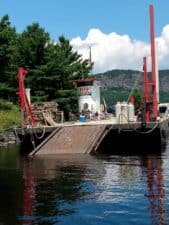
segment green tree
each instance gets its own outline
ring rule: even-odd
[[[18,36],[19,59],[18,61],[20,67],[21,66],[22,66],[32,70],[33,69],[37,68],[37,66],[39,66],[45,63],[45,58],[44,60],[45,55],[46,47],[50,40],[50,38],[49,33],[45,32],[46,31],[42,28],[40,26],[38,23],[34,23],[31,25],[27,26],[25,31],[19,35]]]
[[[38,23],[34,23],[26,27],[25,31],[20,34],[16,34],[15,28],[11,27],[8,16],[6,15],[0,20],[0,74],[1,78],[0,83],[0,97],[12,100],[16,98],[16,93],[18,84],[17,79],[17,69],[21,66],[28,70],[28,75],[25,80],[26,86],[31,88],[32,99],[35,101],[49,101],[54,100],[58,102],[62,110],[64,110],[68,119],[68,111],[72,111],[75,112],[77,108],[77,104],[76,91],[74,86],[70,81],[70,80],[88,76],[90,68],[89,69],[88,60],[83,60],[81,56],[77,52],[73,51],[73,48],[70,43],[64,36],[60,36],[57,43],[52,42],[49,35]]]
[[[134,96],[135,104],[135,112],[140,108],[142,101],[143,97],[141,91],[140,91],[136,89],[134,89],[132,93],[133,98]]]
[[[48,33],[45,32],[43,28],[40,28],[39,24],[33,24],[30,26],[28,26],[26,30],[20,35],[18,39],[19,47],[19,65],[27,69],[29,73],[26,80],[26,84],[31,88],[32,99],[35,101],[49,101],[54,100],[58,102],[61,109],[65,111],[65,114],[68,119],[68,111],[77,107],[76,91],[74,85],[69,81],[81,77],[87,77],[89,73],[89,68],[87,60],[82,60],[82,57],[78,53],[73,51],[73,47],[71,46],[69,41],[64,36],[60,36],[57,43],[52,42]]]
[[[21,66],[28,70],[28,75],[25,81],[26,85],[31,88],[31,93],[34,101],[35,100],[46,100],[45,85],[47,85],[47,82],[45,82],[46,73],[46,57],[49,41],[50,43],[50,37],[49,33],[44,30],[38,23],[34,23],[31,25],[27,26],[24,32],[19,35],[18,36],[18,47],[19,51],[18,66]]]
[[[59,104],[61,109],[64,110],[66,118],[68,118],[68,111],[76,112],[77,108],[77,100],[76,91],[74,86],[70,81],[70,80],[77,79],[83,77],[87,77],[89,74],[89,68],[87,60],[83,60],[81,56],[76,52],[73,51],[73,47],[70,44],[69,40],[67,40],[64,36],[60,36],[58,41],[57,43],[50,46],[50,51],[48,51],[48,62],[46,67],[47,71],[46,71],[48,82],[49,80],[50,87],[48,84],[48,98],[51,99],[51,98],[56,100]]]
[[[14,100],[16,95],[16,78],[17,58],[17,35],[15,29],[16,28],[11,27],[8,15],[4,15],[6,16],[3,16],[0,22],[0,79],[0,97],[6,99]]]

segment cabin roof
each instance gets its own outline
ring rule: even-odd
[[[70,80],[70,82],[75,83],[80,83],[85,82],[99,80],[95,77],[92,77],[88,78],[83,78],[74,80]]]

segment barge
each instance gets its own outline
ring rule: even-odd
[[[141,121],[120,123],[116,123],[115,117],[110,118],[106,120],[91,121],[83,122],[75,122],[61,123],[54,126],[33,127],[31,126],[23,128],[16,128],[15,132],[19,138],[22,153],[27,155],[28,154],[32,156],[42,154],[85,154],[94,153],[119,154],[123,153],[124,154],[132,153],[136,154],[147,154],[152,153],[159,152],[163,151],[169,134],[169,117],[159,117],[159,120],[147,123],[146,126]]]
[[[156,62],[156,54],[154,35],[154,10],[153,5],[150,5],[150,22],[151,52],[152,66],[151,81],[148,77],[146,57],[143,58],[143,82],[144,80],[143,101],[139,116],[135,114],[133,101],[127,102],[118,102],[115,107],[115,115],[109,114],[106,111],[106,106],[100,104],[100,86],[96,77],[91,77],[84,79],[80,79],[71,81],[76,85],[78,95],[79,117],[79,121],[64,123],[63,120],[63,113],[61,113],[61,120],[59,124],[51,115],[52,114],[43,111],[41,116],[45,122],[43,125],[37,125],[33,110],[31,106],[29,92],[25,90],[24,83],[24,78],[27,73],[23,68],[19,68],[18,72],[19,88],[18,94],[20,98],[21,112],[23,120],[23,124],[21,128],[14,129],[15,133],[21,141],[21,148],[24,154],[34,155],[45,154],[57,154],[80,153],[84,154],[101,152],[106,153],[126,153],[130,151],[134,152],[147,153],[158,151],[161,151],[161,148],[166,141],[169,133],[169,123],[168,104],[164,105],[159,105],[159,93],[158,74]]]

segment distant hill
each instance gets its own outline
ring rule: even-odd
[[[99,77],[101,83],[102,97],[106,100],[107,104],[111,105],[116,103],[118,101],[127,101],[128,98],[130,93],[133,89],[137,89],[141,91],[142,93],[143,89],[143,74],[141,71],[127,70],[112,70],[104,73],[97,74],[95,75]],[[159,72],[160,102],[169,102],[169,70],[160,70]],[[149,76],[151,75],[149,72]]]

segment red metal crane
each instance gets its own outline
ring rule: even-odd
[[[157,90],[157,86],[156,67],[156,56],[155,45],[154,26],[154,8],[151,4],[149,9],[150,11],[150,31],[151,49],[151,66],[152,70],[151,75],[151,82],[148,81],[146,56],[143,60],[144,82],[144,92],[145,110],[146,122],[149,122],[153,120],[156,120],[158,115],[158,109]]]
[[[18,78],[19,88],[19,92],[16,93],[18,94],[20,101],[20,107],[22,119],[24,121],[22,121],[24,125],[27,125],[27,120],[31,120],[29,121],[33,127],[35,125],[35,121],[33,113],[29,102],[25,91],[24,81],[25,77],[27,74],[28,73],[24,68],[20,67],[18,69]]]

